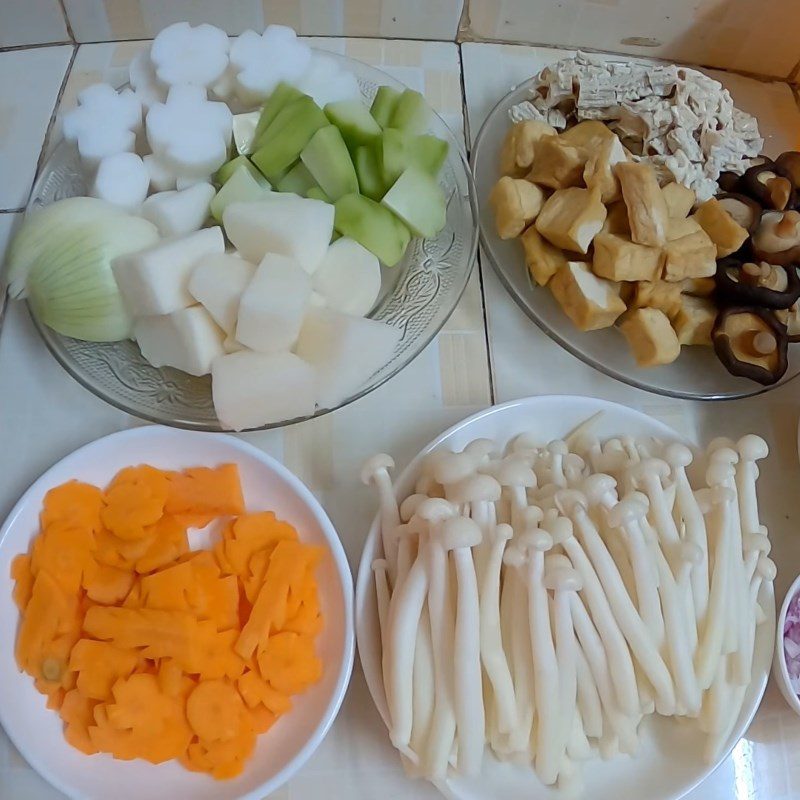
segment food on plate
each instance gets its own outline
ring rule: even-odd
[[[73,480],[50,489],[44,499],[39,528],[29,553],[18,555],[12,563],[13,594],[21,615],[14,652],[20,669],[32,676],[36,687],[63,719],[65,740],[88,756],[102,751],[122,760],[141,759],[157,764],[176,759],[189,770],[203,772],[221,780],[239,776],[253,752],[257,735],[265,732],[292,707],[291,695],[302,693],[321,678],[323,666],[313,643],[323,624],[314,573],[323,549],[301,543],[296,530],[270,512],[246,512],[236,465],[212,467],[192,467],[176,473],[144,465],[122,468],[105,489]],[[187,528],[201,528],[220,518],[212,549],[191,549]]]
[[[389,734],[410,773],[438,782],[448,777],[480,775],[486,756],[531,767],[542,782],[576,794],[581,789],[580,765],[597,754],[609,760],[621,752],[636,758],[640,745],[640,725],[653,713],[678,719],[706,733],[704,760],[713,762],[729,741],[751,679],[756,631],[764,616],[758,592],[776,576],[766,529],[760,522],[756,490],[757,462],[769,455],[765,441],[751,434],[735,442],[718,438],[697,455],[681,443],[626,436],[600,441],[586,423],[563,440],[550,441],[526,431],[507,443],[478,438],[460,452],[432,451],[421,463],[412,495],[395,498],[389,472],[394,462],[382,454],[365,463],[361,479],[376,486],[380,503],[378,521],[383,551],[373,564]]]
[[[729,92],[717,81],[692,68],[667,64],[640,63],[629,59],[622,62],[598,55],[579,52],[545,68],[536,76],[530,98],[510,109],[511,122],[532,121],[560,130],[585,120],[605,123],[635,160],[653,164],[661,174],[692,189],[701,201],[713,196],[721,173],[741,175],[759,154],[763,145],[755,118],[735,107]],[[579,160],[577,155],[552,142],[543,145],[551,152],[560,151],[561,163]],[[512,174],[512,162],[505,156],[503,174]],[[533,170],[550,169],[543,164],[539,168],[534,163]]]
[[[800,594],[796,594],[791,599],[788,606],[783,631],[783,651],[790,683],[793,690],[800,696],[800,629],[797,624],[800,620]]]
[[[587,331],[610,327],[626,309],[626,305],[619,296],[614,284],[593,274],[586,263],[575,261],[569,261],[555,273],[549,285],[554,296],[570,319],[580,330]]]
[[[720,360],[732,374],[749,378],[765,385],[773,383],[783,375],[787,368],[788,335],[785,327],[769,309],[761,307],[741,307],[731,306],[721,311],[717,316],[712,332],[713,346]]]

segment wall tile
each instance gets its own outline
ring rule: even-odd
[[[1,0],[0,5],[0,47],[69,41],[69,36],[58,0]]]
[[[774,0],[759,4],[755,15],[753,0],[672,0],[668,3],[650,0],[469,0],[470,32],[473,36],[511,41],[590,48],[662,58],[786,78],[800,57],[800,5],[794,0]]]
[[[205,22],[217,25],[231,34],[237,34],[247,28],[261,29],[269,22],[289,25],[306,35],[341,36],[369,36],[453,40],[456,34],[464,0],[437,0],[436,4],[423,0],[171,0],[167,3],[162,0],[64,0],[77,41],[84,42],[152,37],[165,26],[177,21],[186,20],[194,24]],[[58,0],[36,0],[37,4]],[[27,0],[11,0],[21,4]]]

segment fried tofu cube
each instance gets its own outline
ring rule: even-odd
[[[659,186],[655,170],[647,163],[622,162],[615,165],[615,172],[620,181],[623,198],[627,207],[632,240],[637,243],[652,246],[661,246],[665,243],[669,216],[666,202]]]
[[[570,261],[556,271],[549,284],[555,298],[572,322],[582,331],[595,330],[611,326],[627,308],[618,295],[618,288],[613,283],[593,275],[587,263]]]
[[[508,130],[503,143],[500,158],[500,169],[502,174],[513,177],[522,177],[529,171],[534,159],[534,147],[537,141],[544,136],[557,136],[557,130],[545,122],[537,120],[524,120],[515,124]]]
[[[738,250],[747,239],[749,235],[748,230],[737,223],[731,215],[716,198],[710,198],[698,207],[694,217],[715,245],[717,258],[722,258],[731,254]]]
[[[628,299],[628,309],[647,308],[655,308],[664,312],[667,317],[671,319],[680,312],[682,301],[681,288],[680,284],[660,280],[656,281],[639,281],[633,284],[634,288],[632,295]]]
[[[696,194],[692,189],[677,182],[673,182],[664,186],[661,191],[667,206],[669,216],[673,219],[681,219],[687,217],[696,201]]]
[[[607,204],[617,201],[621,198],[620,184],[614,170],[615,165],[627,160],[627,155],[618,137],[614,135],[602,142],[588,159],[585,166],[583,176],[587,188],[600,190],[602,203]]]
[[[716,288],[716,283],[713,277],[707,277],[703,278],[693,278],[684,280],[680,284],[682,294],[698,297],[708,297],[712,295]]]
[[[663,257],[661,249],[633,243],[628,237],[614,234],[599,233],[594,239],[594,253],[592,267],[595,274],[613,281],[656,281],[660,276]]]
[[[683,218],[670,218],[668,223],[667,236],[667,241],[673,241],[692,234],[698,231],[702,231],[702,228],[693,216]]]
[[[535,225],[539,233],[554,245],[573,252],[586,253],[596,234],[600,232],[606,217],[606,210],[600,199],[597,191],[574,187],[557,190],[547,199],[536,220]]]
[[[716,246],[704,231],[696,232],[668,242],[664,248],[665,256],[663,276],[666,281],[679,282],[689,278],[700,278],[713,276],[716,271]]]
[[[546,285],[558,269],[567,264],[567,259],[562,250],[546,241],[539,233],[534,226],[529,226],[520,237],[525,253],[525,261],[532,279],[540,286]]]
[[[676,360],[680,354],[681,346],[668,318],[661,310],[653,308],[640,308],[627,313],[621,321],[619,327],[626,339],[639,366],[648,367],[668,364]]]
[[[489,197],[489,201],[494,211],[497,234],[503,239],[516,238],[538,216],[546,199],[542,189],[526,180],[503,176],[494,186]]]
[[[711,334],[717,315],[717,308],[712,302],[704,298],[681,295],[681,308],[671,321],[681,345],[705,345],[710,346],[712,342]]]
[[[588,155],[584,149],[570,145],[560,136],[556,137],[546,136],[539,139],[534,146],[534,157],[531,170],[527,176],[529,180],[552,189],[561,189],[578,186],[583,182],[583,173]]]
[[[560,138],[563,142],[572,146],[585,149],[589,152],[595,151],[608,141],[618,139],[617,135],[603,122],[589,119],[579,122],[561,133]]]
[[[630,239],[630,228],[627,209],[625,205],[624,201],[620,200],[607,206],[607,215],[601,232],[626,236]]]

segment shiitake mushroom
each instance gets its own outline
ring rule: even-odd
[[[775,163],[765,163],[748,168],[744,173],[741,180],[741,187],[748,195],[760,203],[763,208],[773,209],[781,211],[794,206],[796,202],[796,196],[794,184],[786,171]]]
[[[779,322],[771,311],[763,308],[741,307],[732,307],[723,310],[718,314],[712,333],[712,342],[717,356],[731,374],[753,380],[763,385],[775,384],[785,373],[788,366],[788,338],[786,327]]]
[[[775,315],[780,322],[786,327],[788,340],[791,344],[800,341],[800,303],[795,303],[789,309],[775,310]]]
[[[773,309],[789,309],[800,297],[800,278],[795,267],[771,264],[764,261],[757,263],[750,261],[743,262],[734,258],[727,258],[719,261],[715,278],[719,295],[722,299],[735,305],[758,306]]]
[[[800,262],[800,212],[794,210],[782,211],[768,211],[763,214],[758,227],[751,237],[751,248],[753,256],[758,262],[765,261],[770,264],[781,265],[787,265]]]
[[[717,180],[720,190],[725,193],[734,193],[740,190],[741,175],[731,171],[722,171]]]
[[[792,182],[795,189],[800,189],[800,152],[796,151],[787,151],[779,155],[775,161],[776,166],[782,169]]]
[[[746,229],[751,234],[757,229],[762,215],[762,208],[758,202],[743,194],[735,192],[725,192],[717,195],[716,199],[737,223]]]

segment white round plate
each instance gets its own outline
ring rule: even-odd
[[[775,601],[772,586],[763,586],[759,598],[768,620],[758,627],[754,657],[753,678],[732,736],[715,764],[708,765],[701,759],[705,736],[696,727],[651,715],[640,728],[641,750],[636,758],[620,756],[608,762],[597,759],[583,765],[586,800],[618,800],[622,798],[646,798],[650,800],[678,800],[694,788],[721,764],[750,724],[766,688],[775,638]],[[591,430],[602,438],[625,434],[685,441],[683,437],[664,424],[625,406],[592,398],[568,396],[539,396],[507,403],[487,409],[452,427],[424,448],[395,482],[398,499],[411,494],[420,463],[424,456],[439,446],[458,451],[475,438],[489,438],[504,443],[521,431],[539,431],[548,438],[563,437],[588,418],[602,411]],[[381,674],[381,655],[376,603],[371,564],[379,553],[380,539],[377,517],[371,528],[364,547],[356,585],[356,631],[359,654],[370,693],[385,723],[388,715]],[[474,779],[454,777],[439,787],[446,796],[462,800],[555,800],[559,793],[542,785],[530,768],[501,763],[487,752],[481,777]]]
[[[334,528],[321,506],[302,482],[271,457],[233,436],[185,431],[149,425],[113,434],[82,447],[52,467],[27,490],[0,529],[0,643],[0,723],[21,753],[40,775],[71,798],[90,800],[112,796],[117,800],[173,800],[180,797],[195,800],[260,800],[282,784],[303,765],[323,739],[338,712],[350,678],[354,654],[352,578],[342,545]],[[104,486],[122,467],[144,463],[167,469],[234,462],[238,464],[247,510],[271,510],[295,527],[302,541],[327,547],[331,555],[321,563],[317,576],[324,627],[317,640],[317,650],[324,664],[323,680],[293,700],[293,709],[258,739],[256,748],[242,775],[230,781],[217,781],[207,775],[190,772],[174,761],[156,766],[140,760],[120,762],[105,754],[86,756],[65,742],[59,715],[45,708],[45,698],[34,689],[32,678],[18,670],[13,654],[19,615],[11,597],[10,562],[19,553],[26,552],[38,528],[38,518],[44,496],[50,488],[73,478]]]

